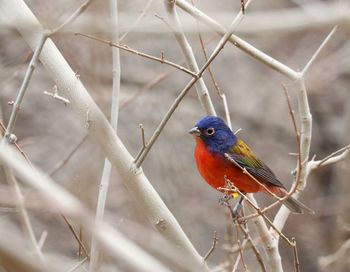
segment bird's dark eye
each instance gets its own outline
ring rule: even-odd
[[[207,135],[211,136],[212,135],[215,133],[215,129],[213,128],[207,128],[209,129],[205,129],[207,130],[205,131]]]

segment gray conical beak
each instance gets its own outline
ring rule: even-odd
[[[190,131],[189,129],[189,133],[195,136],[200,136],[201,134],[201,132],[198,127],[193,127]]]

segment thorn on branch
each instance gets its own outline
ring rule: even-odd
[[[90,109],[89,108],[86,112],[86,120],[85,125],[86,129],[89,129],[92,121],[89,116]]]
[[[214,251],[219,240],[217,236],[217,232],[215,230],[213,233],[212,243],[211,247],[207,253],[205,255],[203,259],[204,259],[205,262],[213,252]]]
[[[4,136],[6,137],[9,144],[15,144],[17,141],[17,136],[15,134],[11,133],[12,134],[8,134]]]
[[[142,144],[143,148],[147,147],[146,146],[145,135],[145,131],[142,123],[140,123],[139,126],[141,130]]]
[[[245,4],[244,0],[241,0],[241,8],[242,14],[245,14]]]
[[[166,230],[168,226],[167,222],[163,219],[159,219],[156,223],[157,230],[158,229],[162,231],[165,231]]]
[[[67,106],[67,104],[70,104],[70,101],[66,98],[59,95],[58,94],[58,89],[56,85],[55,85],[53,89],[53,92],[44,91],[43,94],[53,97],[53,98],[58,100],[62,102]]]

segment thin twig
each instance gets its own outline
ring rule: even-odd
[[[117,43],[99,38],[88,34],[79,33],[75,33],[75,35],[78,35],[92,39],[108,45],[112,47],[116,47],[123,50],[136,55],[152,60],[159,62],[163,64],[166,64],[190,75],[193,77],[197,77],[196,73],[191,71],[184,67],[168,60],[160,58],[147,54],[141,52],[131,48],[125,45],[121,45]]]
[[[290,240],[279,230],[267,216],[263,213],[262,214],[262,210],[256,205],[244,194],[229,180],[226,177],[228,184],[229,182],[231,188],[225,188],[219,187],[218,190],[230,193],[237,193],[245,199],[250,205],[252,207],[256,210],[258,214],[262,216],[265,220],[279,235],[281,237],[291,246],[292,246],[292,244]],[[242,219],[238,218],[239,223],[240,222],[244,222]]]
[[[237,222],[237,220],[234,224],[236,229],[236,233],[237,243],[238,244],[240,260],[242,261],[242,265],[243,265],[245,271],[248,271],[247,266],[244,260],[244,256],[243,251],[247,242],[247,237],[245,237],[243,242],[244,246],[242,246],[239,235],[239,226]],[[239,258],[237,258],[237,262],[236,260],[237,266],[235,263],[234,267],[232,271],[236,271],[236,270],[238,266],[238,262]]]
[[[33,55],[26,72],[25,76],[14,104],[13,105],[12,111],[10,117],[7,127],[6,126],[5,136],[2,140],[2,145],[6,142],[9,135],[13,133],[14,128],[18,113],[20,109],[21,104],[30,81],[39,59],[40,54],[47,38],[47,34],[42,34],[42,35],[36,48]]]
[[[145,92],[149,90],[159,83],[165,79],[174,72],[174,70],[170,70],[159,75],[157,75],[148,83],[138,91],[129,98],[127,99],[122,103],[121,102],[120,109],[126,108],[125,107],[128,105],[133,101],[139,96]]]
[[[244,253],[242,253],[246,246],[248,240],[246,239],[244,239],[242,243],[238,240],[237,242],[239,246],[240,250],[238,251],[240,252],[237,257],[235,263],[234,261],[234,266],[232,270],[232,272],[233,272],[237,271],[238,265],[241,259],[243,264],[243,258],[242,260],[243,254]],[[245,271],[247,271],[246,265],[245,267],[244,265]]]
[[[45,260],[38,242],[35,236],[34,230],[26,208],[24,202],[24,198],[16,177],[15,176],[12,169],[6,166],[1,167],[3,168],[5,175],[7,181],[12,188],[13,188],[16,199],[17,206],[19,210],[20,219],[21,219],[23,225],[23,229],[24,231],[27,235],[35,253],[36,254],[41,265],[45,265]]]
[[[142,163],[152,147],[154,143],[157,139],[165,126],[177,107],[188,92],[191,88],[196,82],[203,74],[208,67],[221,51],[231,35],[234,31],[236,26],[239,22],[239,19],[235,18],[231,24],[229,30],[221,39],[218,44],[209,58],[203,66],[199,71],[196,77],[192,78],[190,82],[186,86],[180,93],[174,101],[167,113],[164,116],[161,122],[151,137],[146,147],[142,153],[137,161],[135,161],[135,165],[139,168]]]
[[[261,212],[264,213],[276,206],[277,204],[282,203],[292,195],[295,193],[301,181],[300,175],[301,171],[301,167],[303,164],[301,161],[301,150],[300,137],[300,133],[297,127],[294,110],[292,108],[288,91],[285,85],[282,86],[284,90],[287,103],[293,126],[296,137],[296,143],[298,151],[297,156],[297,175],[294,182],[292,187],[288,193],[284,196],[268,206],[261,209]],[[244,220],[248,220],[257,216],[259,216],[259,213],[254,213],[256,214],[251,214],[241,219]]]
[[[88,259],[86,256],[84,259],[80,261],[71,268],[68,272],[73,272],[75,271],[83,265]]]
[[[85,246],[81,240],[80,239],[71,223],[68,220],[65,215],[61,212],[60,213],[60,214],[62,217],[75,238],[79,245],[82,249],[85,255],[88,259],[90,258],[89,254]]]
[[[88,134],[86,134],[72,150],[67,154],[65,158],[55,164],[49,172],[48,170],[48,174],[50,177],[52,176],[60,170],[69,160],[81,146],[87,139],[88,138]]]
[[[48,35],[51,36],[59,32],[69,24],[73,22],[79,15],[81,15],[94,0],[88,0],[79,6],[77,10],[60,25],[49,32]]]
[[[315,51],[313,55],[310,59],[308,63],[307,63],[302,71],[302,75],[306,75],[305,74],[313,63],[320,52],[328,42],[335,32],[337,30],[338,26],[335,26],[327,36],[316,51]]]
[[[126,38],[126,37],[130,32],[130,31],[136,27],[136,26],[142,19],[146,14],[150,7],[153,1],[154,0],[149,0],[146,5],[145,7],[135,21],[135,22],[131,24],[127,31],[119,38],[119,43]]]
[[[345,255],[348,249],[349,250],[350,248],[350,238],[344,242],[339,248],[338,250],[337,250],[332,254],[325,256],[320,257],[318,258],[318,262],[321,267],[321,268],[325,268],[333,263],[337,261]]]
[[[300,265],[298,255],[297,246],[296,241],[294,237],[292,237],[292,241],[293,247],[292,245],[293,250],[294,262],[294,271],[296,272],[300,272]]]
[[[248,226],[245,227],[247,227],[247,231],[241,223],[240,226],[239,224],[240,228],[245,235],[245,236],[250,244],[255,255],[260,266],[262,271],[265,272],[267,272],[263,259],[260,252],[255,244],[255,243],[250,235],[248,230]]]
[[[120,89],[121,70],[120,63],[120,53],[118,47],[112,47],[112,57],[113,65],[112,69],[113,83],[112,89],[111,118],[111,126],[116,134],[117,132],[119,111]],[[103,220],[105,209],[111,174],[112,166],[109,160],[105,158],[104,166],[99,188],[99,192],[96,210],[95,223],[96,225]],[[119,39],[118,18],[118,0],[110,0],[109,3],[111,23],[112,43],[116,43]],[[95,235],[92,235],[91,249],[90,253],[91,257],[89,269],[90,272],[98,271],[100,252],[101,252],[99,244],[97,242]]]
[[[211,247],[208,252],[204,255],[203,259],[206,261],[213,252],[215,250],[218,240],[217,236],[217,232],[215,230],[213,233],[212,243]]]
[[[31,164],[31,163],[28,157],[19,145],[15,142],[14,144],[16,148],[24,158],[27,162],[30,166]],[[4,125],[1,121],[0,119],[0,127],[2,131],[2,134],[3,136],[6,130],[6,127]]]
[[[42,235],[41,235],[39,240],[38,243],[39,248],[42,249],[45,243],[46,239],[48,235],[47,229],[46,231],[45,229],[42,233]]]
[[[348,145],[332,153],[321,160],[317,161],[311,161],[313,165],[313,168],[318,168],[327,165],[339,162],[339,161],[343,160],[349,155],[350,145]],[[339,154],[340,153],[342,154]]]

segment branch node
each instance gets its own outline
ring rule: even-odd
[[[161,231],[165,231],[167,229],[168,225],[167,221],[163,219],[159,219],[156,223],[156,228]]]

